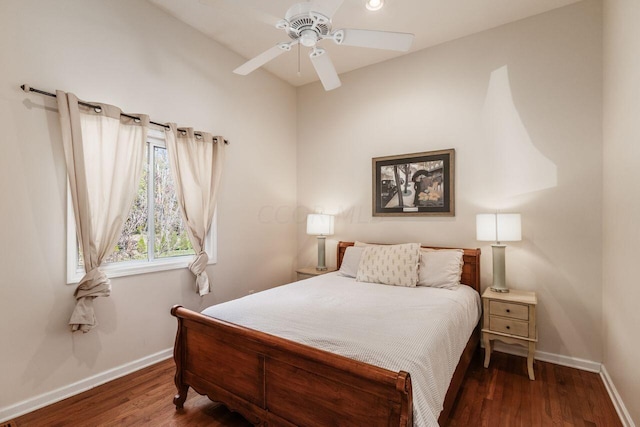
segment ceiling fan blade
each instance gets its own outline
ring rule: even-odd
[[[290,51],[292,46],[298,43],[298,40],[287,43],[281,43],[267,50],[246,62],[233,71],[235,74],[246,75],[274,59],[285,52]]]
[[[315,48],[310,55],[311,61],[326,91],[329,91],[337,88],[341,86],[341,82],[333,64],[329,56],[323,48]]]
[[[371,48],[401,51],[405,52],[409,50],[412,44],[414,38],[413,34],[407,33],[391,32],[370,30],[348,29],[344,29],[336,32],[336,43],[344,45]]]

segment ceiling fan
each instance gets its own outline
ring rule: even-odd
[[[237,74],[246,75],[282,54],[291,51],[293,46],[299,44],[312,49],[309,55],[312,63],[326,91],[340,87],[341,83],[332,61],[325,49],[318,47],[318,43],[327,39],[332,40],[338,45],[343,45],[401,51],[408,51],[413,41],[414,35],[407,33],[353,29],[343,29],[333,30],[331,19],[344,0],[324,0],[326,1],[304,2],[295,4],[288,9],[284,19],[280,20],[275,24],[275,28],[284,30],[292,40],[288,42],[282,42],[251,59],[233,71]]]

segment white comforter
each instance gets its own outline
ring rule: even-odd
[[[455,290],[424,287],[409,288],[358,282],[335,273],[325,275],[278,287],[205,309],[203,314],[335,353],[394,371],[404,370],[410,373],[413,385],[414,426],[438,426],[437,422],[452,375],[468,340],[480,316],[480,296],[469,286],[460,286]]]

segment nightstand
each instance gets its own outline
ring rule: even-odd
[[[301,280],[306,279],[317,276],[336,271],[336,268],[329,268],[326,270],[319,271],[314,267],[304,267],[296,270],[297,276],[297,281]]]
[[[515,344],[523,346],[528,349],[527,362],[528,373],[530,380],[535,380],[533,368],[533,361],[537,339],[536,315],[537,295],[533,292],[521,291],[512,289],[507,293],[492,292],[488,287],[482,295],[483,305],[483,321],[482,338],[485,348],[484,368],[489,366],[492,349],[492,340],[498,340],[510,344]]]

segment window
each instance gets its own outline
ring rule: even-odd
[[[114,251],[101,267],[108,277],[114,277],[186,267],[195,253],[190,242],[181,215],[169,166],[169,161],[162,132],[150,130],[147,140],[146,159],[142,173],[137,195]],[[75,221],[70,196],[68,194],[67,223],[67,283],[77,283],[85,273],[75,230]],[[216,216],[214,215],[212,226],[205,245],[209,258],[209,263],[215,263],[216,235]]]

